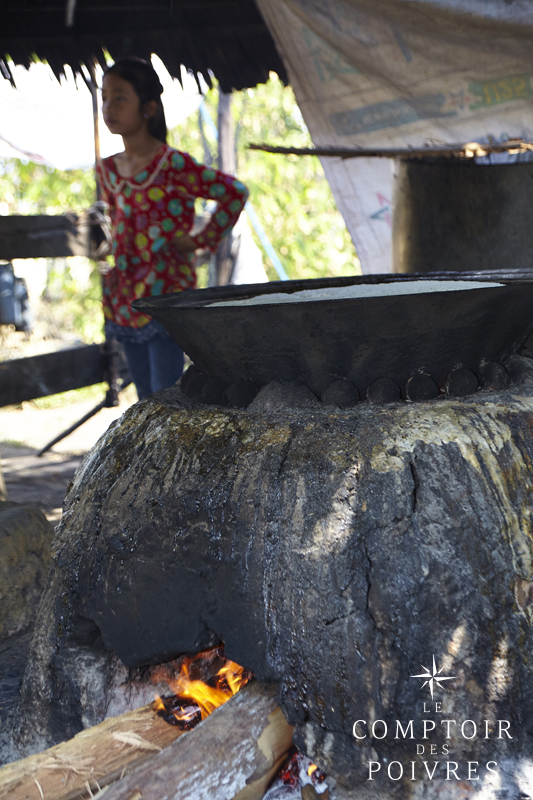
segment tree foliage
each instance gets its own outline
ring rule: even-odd
[[[79,212],[91,206],[95,197],[95,180],[93,170],[81,170],[61,171],[48,166],[18,159],[0,158],[0,214],[22,214],[26,215],[41,214],[60,214],[70,211]]]

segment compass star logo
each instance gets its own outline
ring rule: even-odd
[[[444,688],[441,684],[442,681],[453,680],[455,676],[443,677],[438,677],[442,671],[443,667],[438,671],[434,655],[433,656],[433,668],[431,672],[428,668],[422,665],[421,666],[425,672],[421,674],[409,676],[413,678],[421,678],[425,679],[421,688],[424,688],[428,684],[431,697],[433,700],[433,694],[435,685],[442,689]]]

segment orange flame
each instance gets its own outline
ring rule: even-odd
[[[308,776],[310,776],[318,769],[316,764],[313,763],[309,765],[307,772]]]
[[[169,687],[178,702],[171,712],[178,721],[183,722],[193,721],[199,710],[203,720],[240,690],[253,676],[242,667],[231,660],[226,660],[214,677],[209,679],[209,683],[202,680],[191,678],[191,667],[203,662],[209,663],[214,657],[222,655],[220,649],[215,649],[201,653],[193,658],[186,657],[181,664],[180,672],[177,678],[168,680]],[[153,708],[157,711],[169,712],[168,708],[161,697],[156,696]],[[192,700],[191,704],[187,705],[187,700]]]

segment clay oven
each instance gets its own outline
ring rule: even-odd
[[[439,353],[431,364],[416,359],[420,328],[401,352],[382,348],[367,358],[364,382],[357,383],[356,371],[340,373],[335,352],[312,377],[305,369],[265,380],[244,370],[225,378],[226,392],[239,381],[254,382],[258,392],[245,409],[205,402],[180,385],[133,406],[86,457],[69,492],[23,688],[17,739],[26,749],[53,743],[104,717],[128,668],[139,668],[224,642],[227,656],[277,688],[281,709],[295,729],[295,743],[338,781],[340,796],[369,797],[370,788],[384,798],[424,785],[428,797],[476,779],[468,763],[475,763],[481,787],[494,786],[494,776],[518,798],[532,749],[533,681],[531,621],[533,476],[533,361],[517,354],[533,325],[527,318],[533,284],[457,291],[456,315],[482,291],[492,299],[470,311],[470,324],[457,340],[464,356],[448,357],[444,339],[456,329],[441,326]],[[406,386],[413,375],[427,375],[440,390],[435,398],[411,403]],[[353,385],[364,402],[333,403],[326,393],[330,384],[342,381]],[[464,369],[485,387],[475,393],[451,391],[453,374]],[[221,379],[208,357],[195,359],[200,389]],[[394,382],[401,394],[390,404],[367,388],[383,378]],[[433,679],[433,658],[445,681],[424,688],[418,676],[425,668]],[[383,321],[383,337],[413,320],[404,316]],[[320,358],[324,328],[308,327],[317,344],[308,361]],[[511,314],[492,300],[497,291],[511,298]],[[353,340],[353,353],[369,344]],[[257,339],[266,337],[266,328],[258,324]]]

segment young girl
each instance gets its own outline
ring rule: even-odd
[[[125,350],[129,368],[140,399],[175,383],[183,371],[183,353],[163,328],[153,319],[130,308],[130,302],[139,297],[166,294],[196,287],[196,281],[192,261],[195,250],[207,248],[214,251],[222,238],[228,234],[240,215],[248,195],[246,187],[233,177],[199,164],[186,153],[175,150],[166,144],[167,129],[161,100],[162,88],[157,74],[150,64],[139,59],[126,59],[116,63],[104,73],[102,95],[104,121],[111,132],[123,136],[124,151],[97,164],[97,178],[112,221],[112,251],[116,265],[104,278],[103,300],[107,337],[120,340]],[[217,200],[217,208],[208,225],[194,237],[189,234],[194,222],[194,197]]]

